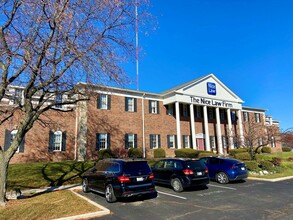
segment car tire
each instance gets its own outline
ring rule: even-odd
[[[82,182],[82,189],[84,193],[88,193],[89,191],[88,182],[87,178],[84,178]]]
[[[172,187],[175,192],[181,192],[183,191],[183,187],[181,181],[177,178],[175,178],[171,180],[171,185]]]
[[[116,196],[115,196],[113,188],[111,184],[108,184],[105,189],[105,197],[107,202],[110,203],[116,202],[117,200]]]
[[[219,172],[216,176],[216,178],[217,182],[221,184],[225,184],[229,182],[228,176],[223,172]]]

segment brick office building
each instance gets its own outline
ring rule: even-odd
[[[130,148],[137,147],[142,148],[146,157],[153,157],[153,149],[160,148],[165,149],[167,156],[174,156],[174,149],[189,148],[212,151],[225,155],[230,149],[248,145],[249,136],[247,131],[254,129],[254,135],[258,135],[257,139],[258,143],[250,143],[256,145],[266,141],[268,130],[279,129],[278,122],[265,115],[266,109],[243,107],[243,101],[212,74],[208,75],[161,93],[153,93],[110,87],[83,84],[79,84],[80,88],[85,87],[91,87],[92,92],[88,101],[79,102],[76,106],[71,106],[75,111],[64,113],[51,111],[42,116],[42,120],[36,123],[26,136],[18,151],[12,159],[12,163],[18,163],[30,161],[59,160],[69,159],[74,160],[95,159],[100,149]],[[13,118],[0,128],[0,143],[4,147],[8,145],[17,129],[17,118]],[[281,151],[281,145],[276,137],[270,136],[270,145],[273,151]],[[12,89],[12,93],[18,91]],[[8,101],[6,105],[12,104]]]

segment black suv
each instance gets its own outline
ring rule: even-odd
[[[203,162],[197,159],[183,159],[175,158],[173,159],[163,159],[158,161],[152,166],[152,170],[154,174],[154,182],[160,184],[171,185],[175,192],[181,192],[187,187],[202,186],[206,186],[209,182],[208,168],[206,166]]]
[[[82,184],[82,188],[84,192],[95,191],[95,192],[105,194],[106,201],[111,203],[116,201],[120,197],[142,196],[141,195],[149,196],[149,198],[153,198],[157,197],[157,192],[154,185],[153,180],[154,176],[146,160],[119,159],[105,159],[98,161],[95,167],[86,172],[83,176]]]

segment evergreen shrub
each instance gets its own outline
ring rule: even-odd
[[[165,150],[161,148],[157,148],[159,149],[154,149],[154,158],[165,158],[166,156]]]

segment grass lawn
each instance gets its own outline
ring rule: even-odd
[[[7,188],[7,192],[15,188],[20,188],[21,190],[39,188],[54,186],[68,185],[81,183],[81,176],[85,171],[94,166],[94,162],[87,162],[67,161],[62,162],[46,162],[22,164],[13,164],[9,165],[8,176]]]
[[[32,195],[27,197],[23,199],[13,200],[8,201],[7,206],[4,208],[0,206],[0,219],[11,220],[16,220],[23,219],[21,220],[42,219],[53,219],[70,216],[84,214],[91,212],[101,211],[99,208],[89,203],[85,200],[77,196],[69,190],[61,190],[48,193],[38,194]]]

